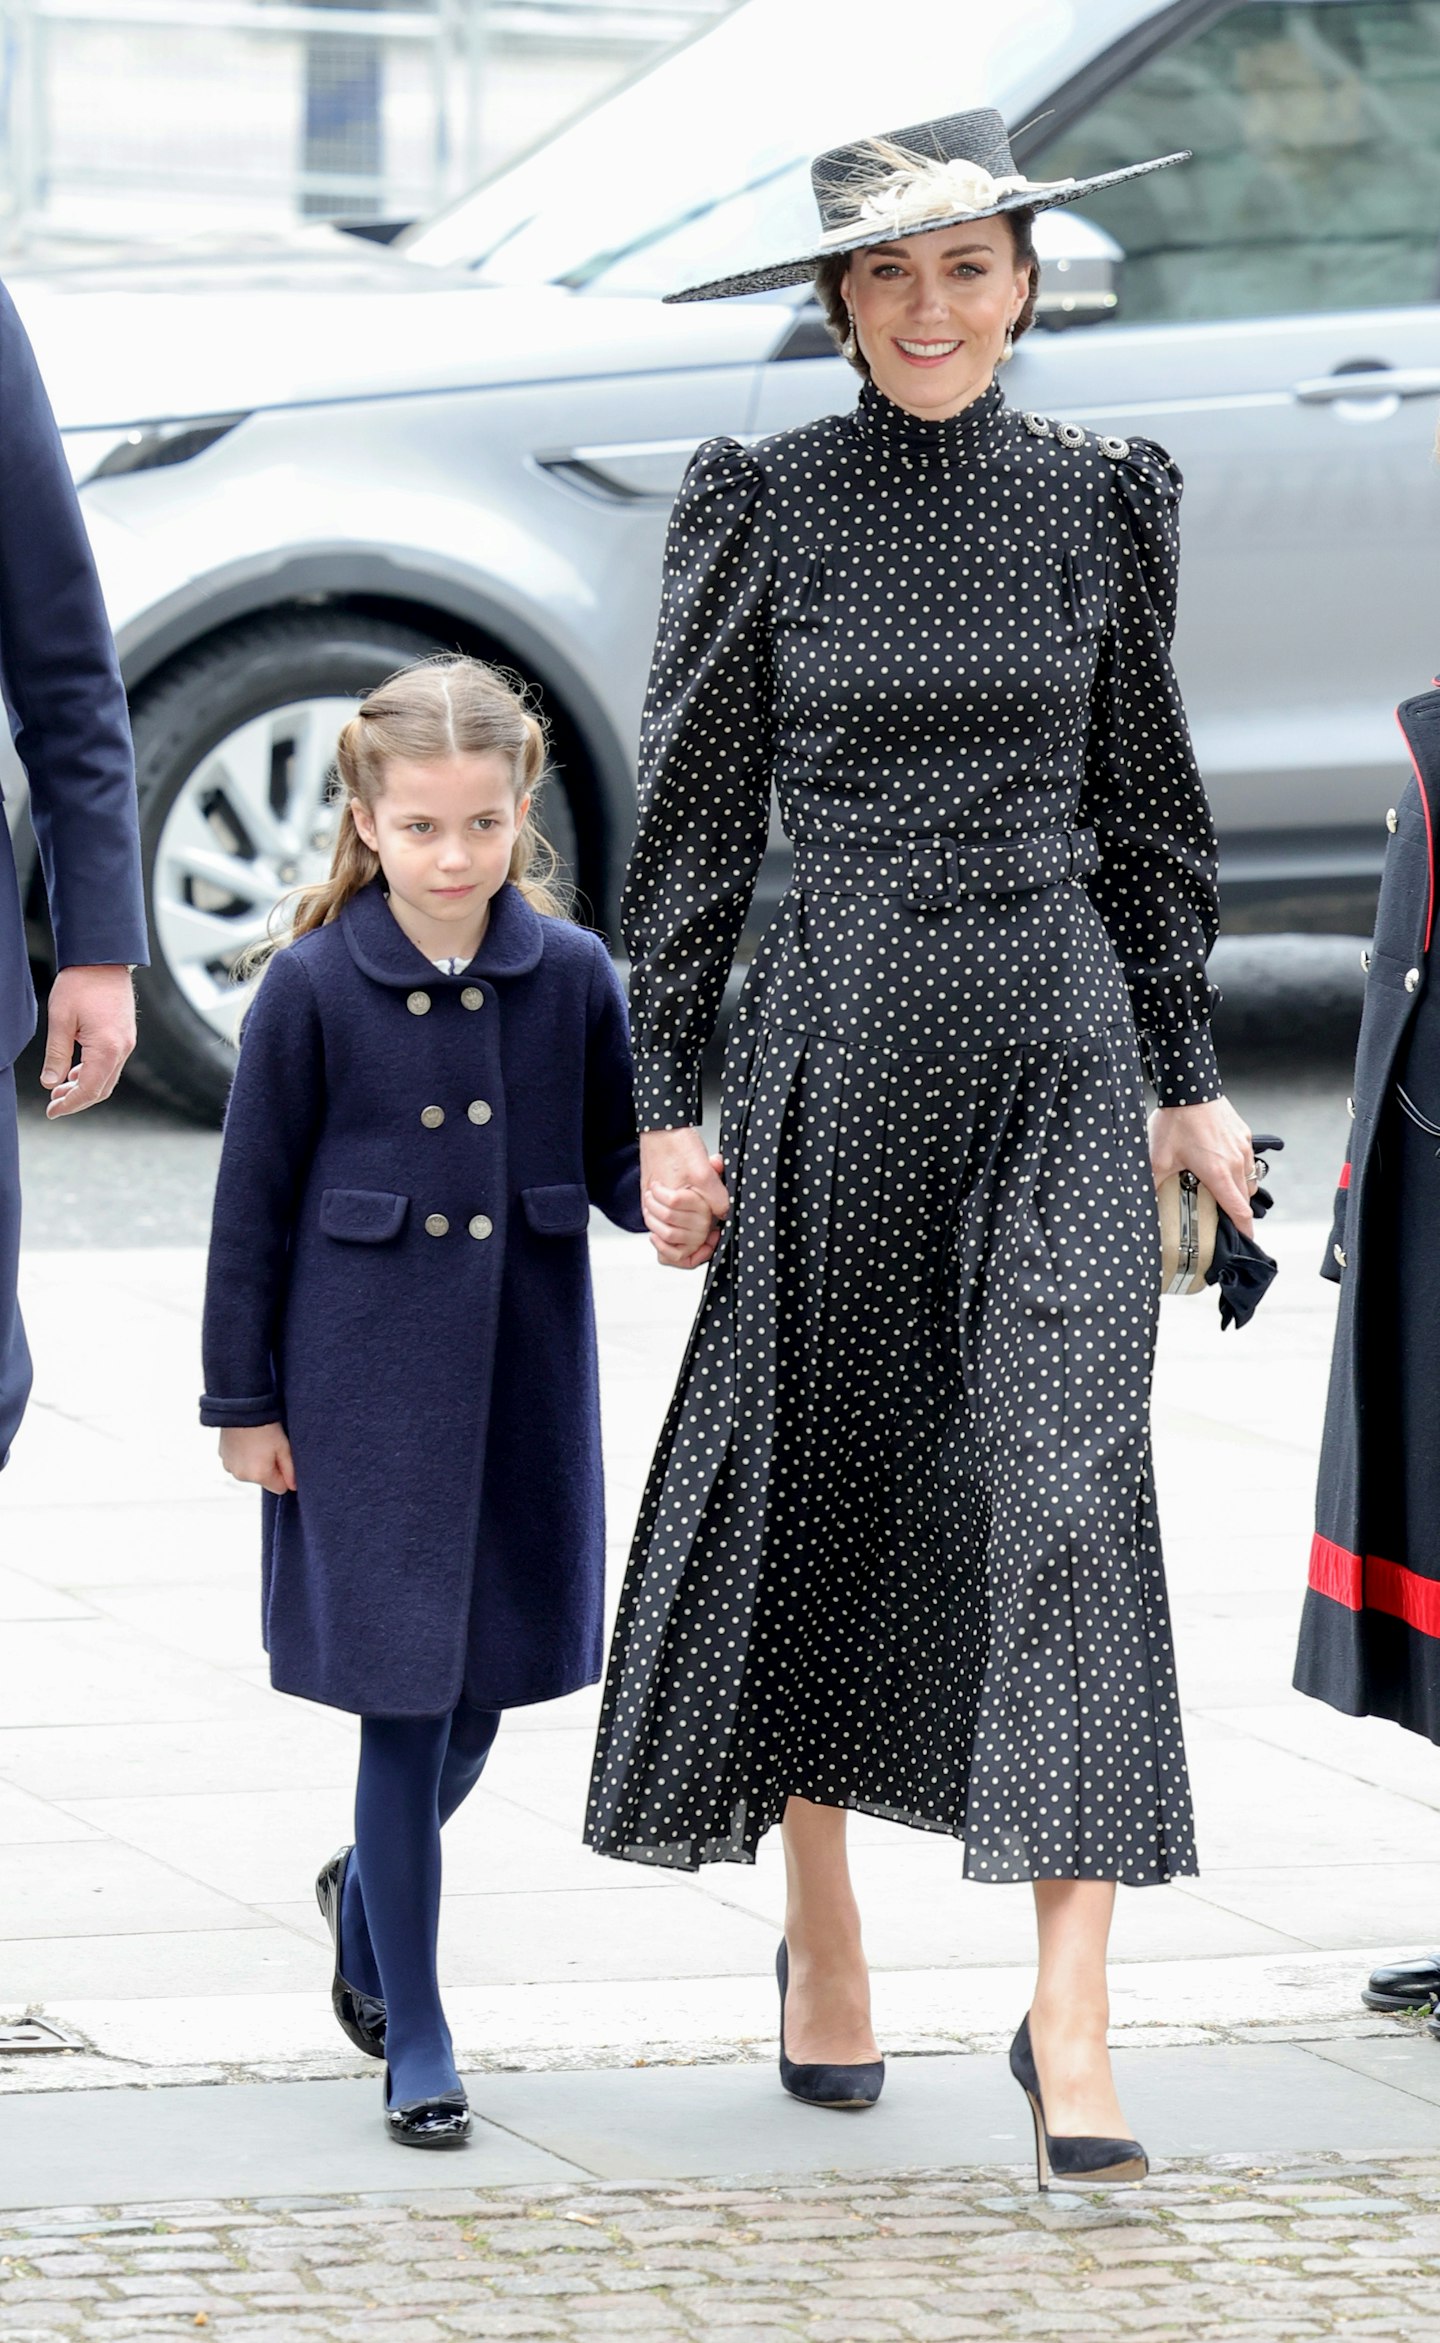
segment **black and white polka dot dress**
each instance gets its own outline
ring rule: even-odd
[[[1158,1282],[1157,1232],[1143,1121],[1142,1054],[1166,1104],[1218,1096],[1204,967],[1216,922],[1213,833],[1170,663],[1180,479],[1165,453],[1011,413],[997,385],[956,419],[916,419],[865,385],[856,411],[746,447],[716,440],[696,454],[670,525],[661,626],[643,728],[641,822],[624,902],[642,1126],[698,1122],[700,1065],[765,848],[772,784],[795,852],[795,881],[750,970],[727,1058],[721,1138],[732,1205],[645,1495],[609,1666],[586,1838],[604,1853],[671,1866],[749,1858],[791,1793],[962,1836],[971,1878],[1097,1877],[1145,1884],[1194,1870],[1193,1834],[1149,1454],[1148,1399]]]

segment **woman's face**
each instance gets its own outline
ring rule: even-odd
[[[1025,305],[1029,289],[1029,265],[1018,263],[1010,228],[1000,217],[912,235],[858,252],[842,281],[841,292],[852,314],[856,336],[877,388],[895,402],[927,418],[938,419],[959,412],[986,389],[999,362],[1006,334]]]

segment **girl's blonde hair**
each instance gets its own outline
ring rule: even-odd
[[[548,742],[541,722],[509,679],[498,670],[463,654],[438,654],[402,668],[365,696],[339,736],[336,754],[340,811],[329,877],[288,897],[281,908],[290,914],[288,941],[337,919],[346,905],[381,872],[379,857],[361,838],[352,815],[356,802],[373,811],[392,761],[426,762],[460,754],[495,753],[509,760],[516,799],[537,794],[544,777]],[[517,832],[507,876],[536,911],[549,916],[566,916],[569,909],[554,848],[534,824],[533,814]],[[248,958],[247,974],[286,938],[278,934]]]

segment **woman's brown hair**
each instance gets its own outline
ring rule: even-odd
[[[352,813],[356,802],[371,810],[382,793],[390,764],[397,760],[420,763],[463,754],[498,754],[509,760],[516,799],[532,797],[532,815],[517,832],[507,876],[534,909],[548,916],[566,916],[570,905],[558,880],[558,857],[533,820],[533,799],[544,778],[547,750],[544,726],[504,673],[464,654],[439,654],[401,669],[365,697],[341,732],[335,754],[340,811],[329,877],[286,898],[280,909],[288,915],[288,937],[277,933],[236,972],[247,976],[280,943],[298,938],[336,919],[351,900],[380,873],[380,858],[361,838]]]
[[[857,372],[869,380],[871,367],[857,345],[852,357],[844,348],[850,333],[850,318],[840,289],[851,266],[860,258],[860,251],[829,256],[819,263],[814,280],[815,293],[833,340]],[[1035,211],[1024,205],[997,215],[1007,222],[1013,239],[1017,264],[1029,267],[1029,289],[1026,300],[1011,332],[1016,343],[1033,322],[1041,272],[1034,244]]]

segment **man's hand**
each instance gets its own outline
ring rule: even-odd
[[[50,1092],[47,1120],[73,1114],[109,1097],[136,1042],[134,994],[129,970],[123,965],[72,966],[58,972],[49,995],[47,1045],[39,1082]]]
[[[644,1132],[641,1137],[642,1206],[654,1249],[663,1266],[692,1269],[708,1262],[719,1240],[719,1225],[730,1211],[730,1200],[724,1184],[722,1158],[708,1155],[700,1130],[689,1128]]]
[[[237,1480],[258,1485],[276,1496],[296,1490],[296,1478],[292,1452],[284,1427],[279,1422],[259,1427],[226,1427],[219,1435],[219,1452],[223,1468]]]

